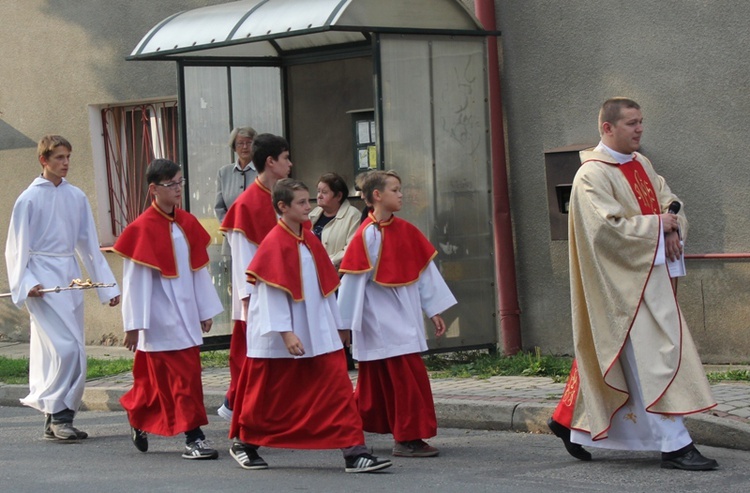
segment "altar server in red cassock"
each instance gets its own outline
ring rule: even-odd
[[[289,144],[283,137],[267,134],[260,134],[253,139],[252,151],[253,159],[258,175],[253,183],[234,202],[224,217],[220,230],[224,232],[231,249],[232,265],[232,319],[234,323],[230,346],[230,382],[223,405],[217,410],[220,416],[231,421],[237,381],[243,364],[247,355],[246,326],[248,300],[252,292],[252,285],[247,283],[245,272],[263,239],[276,224],[278,218],[273,206],[271,192],[276,181],[289,175],[292,165],[289,154]]]
[[[247,271],[247,280],[256,286],[250,300],[248,332],[248,355],[239,378],[230,435],[239,439],[231,446],[230,453],[244,469],[264,469],[268,467],[257,451],[260,446],[301,449],[324,449],[341,448],[344,454],[346,472],[371,472],[389,467],[391,462],[368,454],[347,368],[342,341],[347,335],[342,329],[334,294],[340,280],[323,246],[307,226],[310,209],[308,188],[301,182],[284,178],[275,184],[272,203],[282,218],[260,245]]]
[[[114,246],[114,250],[124,258],[123,275],[123,317],[126,334],[124,345],[135,353],[132,389],[119,400],[127,413],[132,428],[131,439],[138,450],[146,452],[148,448],[147,433],[170,436],[185,432],[186,444],[182,457],[188,459],[216,459],[219,453],[211,447],[200,427],[208,423],[203,401],[199,347],[202,343],[202,333],[210,331],[213,317],[222,312],[223,308],[207,268],[209,257],[207,252],[210,236],[194,216],[180,208],[184,181],[179,165],[169,160],[157,159],[150,164],[146,173],[149,191],[155,197],[152,205],[125,229]]]
[[[415,226],[393,215],[402,208],[401,178],[393,171],[371,171],[362,181],[362,192],[366,202],[373,206],[373,210],[361,225],[347,249],[339,271],[344,273],[338,299],[344,327],[352,329],[354,359],[359,360],[359,373],[356,394],[365,431],[393,434],[395,442],[392,455],[406,457],[429,457],[438,455],[439,450],[423,441],[437,434],[437,422],[428,375],[420,354],[427,349],[422,311],[433,321],[437,338],[445,333],[446,327],[440,313],[454,305],[456,301],[432,260],[436,254],[435,248]]]

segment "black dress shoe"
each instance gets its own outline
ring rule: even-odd
[[[590,453],[584,449],[581,445],[570,442],[570,429],[557,422],[550,418],[547,422],[548,426],[553,433],[562,440],[567,451],[573,457],[582,461],[589,461],[593,458]]]
[[[147,433],[137,428],[131,427],[131,439],[136,448],[140,451],[144,453],[148,451],[148,442]]]
[[[716,469],[718,467],[718,463],[716,460],[707,458],[700,453],[697,449],[693,448],[682,455],[671,458],[662,458],[661,464],[661,468],[689,470],[694,471],[700,471]]]

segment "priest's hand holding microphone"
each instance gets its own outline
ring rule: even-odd
[[[681,207],[680,202],[674,201],[670,205],[667,213],[660,215],[661,220],[665,237],[665,256],[671,261],[677,260],[681,257],[683,249],[679,231],[679,225],[677,215]]]

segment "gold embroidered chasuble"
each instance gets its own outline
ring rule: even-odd
[[[594,440],[606,438],[613,414],[627,402],[629,393],[619,358],[628,336],[635,350],[638,377],[646,409],[654,413],[683,415],[702,411],[715,405],[703,368],[672,288],[666,265],[653,266],[662,226],[657,214],[643,215],[634,190],[610,154],[589,150],[580,152],[582,165],[575,177],[570,201],[569,232],[572,319],[576,357],[580,381],[573,412],[572,428],[589,432]],[[644,156],[636,152],[637,158],[651,183],[662,212],[666,212],[670,203],[678,199]],[[683,239],[687,233],[687,220],[681,210],[678,219]]]

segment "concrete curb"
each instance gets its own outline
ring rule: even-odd
[[[436,399],[435,403],[439,426],[468,429],[502,430],[533,433],[551,433],[546,423],[556,407],[556,403],[506,402],[500,404],[474,400]],[[695,443],[711,446],[750,451],[750,425],[725,417],[719,417],[704,413],[686,416],[685,423]]]
[[[520,401],[489,402],[484,400],[435,398],[436,413],[441,427],[482,430],[494,430],[550,434],[546,422],[554,410],[557,403],[543,403]],[[703,413],[686,417],[685,423],[696,443],[712,446],[750,451],[750,424],[734,420],[730,417],[719,417]],[[93,387],[85,389],[81,410],[94,411],[123,411],[118,399],[126,392],[122,387]],[[21,406],[19,400],[27,395],[28,387],[24,385],[0,385],[0,406]],[[215,391],[204,391],[204,403],[209,416],[214,415],[223,402],[225,392]]]
[[[750,425],[743,422],[736,421],[730,418],[713,416],[705,413],[688,416],[685,420],[685,424],[696,443],[719,447],[742,450],[750,450]]]
[[[0,406],[13,407],[22,405],[19,400],[28,394],[28,387],[20,385],[0,385]]]

